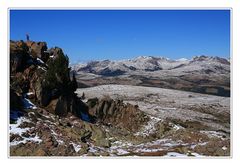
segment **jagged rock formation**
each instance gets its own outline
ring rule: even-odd
[[[11,95],[10,99],[11,103],[11,109],[18,108],[19,104],[15,104],[16,102],[16,94],[20,97],[30,93],[34,103],[41,107],[51,107],[51,111],[56,114],[60,116],[66,116],[69,111],[81,118],[81,111],[86,113],[86,110],[82,109],[82,103],[74,93],[77,87],[75,76],[70,77],[69,73],[70,69],[68,66],[68,57],[64,55],[62,49],[56,47],[48,50],[46,42],[20,41],[10,41],[10,74],[11,76],[10,81]],[[51,104],[56,101],[55,105]]]
[[[109,97],[105,97],[105,98],[99,100],[98,98],[89,99],[87,103],[89,106],[89,113],[96,117],[101,122],[105,124],[109,124],[113,126],[123,128],[128,130],[131,132],[135,132],[141,128],[150,119],[143,112],[139,110],[137,105],[124,104],[123,101],[119,100],[114,100]]]

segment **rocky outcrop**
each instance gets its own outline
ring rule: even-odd
[[[77,87],[77,83],[74,75],[69,74],[70,69],[68,66],[69,62],[68,57],[64,55],[62,49],[57,47],[47,50],[47,46],[46,42],[22,41],[10,41],[10,69],[11,75],[10,79],[11,93],[11,107],[16,107],[14,106],[22,104],[17,102],[15,93],[18,93],[21,99],[26,93],[31,93],[32,100],[37,106],[45,108],[50,108],[49,110],[54,113],[60,116],[66,116],[70,112],[78,116],[79,117],[83,117],[83,114],[87,114],[87,109],[84,108],[84,105],[78,97],[74,93]]]
[[[96,98],[88,100],[87,105],[88,103],[89,109],[89,113],[96,117],[98,121],[108,125],[126,129],[130,131],[135,131],[137,130],[145,124],[149,119],[150,118],[146,116],[146,114],[139,110],[137,106],[132,105],[123,103],[123,101],[119,100],[114,100],[108,97],[101,99],[100,100]]]
[[[27,60],[29,57],[28,51],[29,49],[25,42],[21,41],[17,41],[15,42],[11,41],[10,44],[10,72],[11,74],[14,73],[21,71],[23,71],[25,67],[27,64]]]
[[[40,58],[43,62],[47,62],[48,58],[49,58],[49,54],[45,51],[47,51],[47,43],[45,42],[41,42],[27,41],[26,44],[28,46],[29,50],[29,54],[35,59]]]

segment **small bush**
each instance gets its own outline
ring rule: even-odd
[[[70,81],[69,74],[69,70],[68,66],[69,62],[69,58],[61,52],[57,56],[54,60],[50,60],[48,63],[48,69],[46,73],[45,79],[45,83],[44,84],[46,88],[50,90],[55,89],[57,89],[63,91],[67,90],[67,86]]]

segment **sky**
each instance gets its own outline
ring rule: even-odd
[[[10,10],[10,40],[26,40],[26,33],[30,35],[30,40],[37,41],[43,41],[47,42],[49,48],[57,46],[62,48],[69,58],[71,63],[86,62],[94,60],[103,60],[108,59],[112,60],[129,59],[139,56],[159,56],[174,59],[185,58],[190,59],[195,56],[201,55],[216,56],[230,58],[230,10]]]

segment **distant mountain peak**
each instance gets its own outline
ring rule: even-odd
[[[188,59],[186,58],[179,58],[181,59],[177,59],[177,61],[188,61]]]
[[[197,56],[193,57],[192,62],[203,61],[207,61],[218,62],[224,64],[230,64],[228,60],[224,58],[216,56],[212,56],[200,55],[202,56]]]
[[[181,58],[177,60],[171,60],[167,58],[163,57],[145,56],[139,56],[133,59],[128,60],[118,60],[110,61],[112,60],[93,61],[88,63],[84,65],[83,64],[79,65],[73,66],[73,70],[84,72],[87,72],[100,75],[106,75],[110,76],[115,74],[119,74],[120,75],[124,73],[141,72],[152,72],[162,70],[177,70],[175,69],[182,70],[188,72],[198,68],[199,69],[203,67],[208,68],[217,72],[217,69],[214,69],[215,66],[220,66],[225,65],[229,66],[230,62],[226,59],[215,56],[216,57],[210,56],[202,55],[200,56],[196,56],[189,60],[185,58]]]

